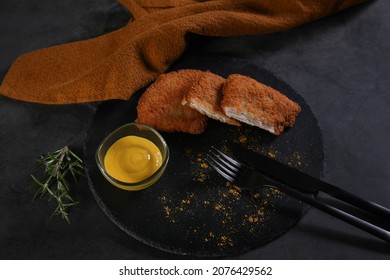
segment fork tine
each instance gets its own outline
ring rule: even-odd
[[[210,149],[208,155],[209,155],[214,159],[212,160],[216,161],[224,167],[228,169],[228,172],[234,172],[233,175],[239,171],[239,170],[240,169],[233,165],[219,154],[218,154],[211,150]]]
[[[219,159],[214,155],[207,154],[205,159],[213,168],[216,171],[223,177],[227,180],[231,182],[233,182],[235,179],[235,173],[227,168],[217,160]]]
[[[235,165],[236,170],[242,166],[243,165],[239,162],[228,156],[219,150],[217,149],[213,146],[211,146],[211,149],[217,153],[222,157],[232,164],[234,167]]]

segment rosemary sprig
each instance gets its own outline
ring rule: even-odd
[[[44,168],[44,177],[41,179],[37,179],[32,173],[31,176],[34,181],[37,190],[34,196],[33,200],[41,199],[48,194],[50,195],[49,200],[53,199],[57,202],[57,206],[52,215],[61,215],[63,219],[70,223],[68,208],[79,203],[69,195],[69,183],[67,179],[71,174],[75,182],[77,182],[77,176],[84,174],[84,169],[82,160],[66,146],[61,149],[53,153],[49,153],[46,155],[41,155],[37,162],[41,166]]]

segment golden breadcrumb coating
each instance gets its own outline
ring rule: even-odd
[[[271,132],[276,135],[280,135],[286,127],[290,127],[294,124],[296,117],[301,110],[299,105],[278,91],[255,80],[249,77],[238,74],[232,74],[227,79],[223,87],[223,92],[224,96],[221,105],[225,113],[229,116],[252,125],[258,126]]]
[[[203,75],[192,87],[188,93],[183,99],[182,104],[190,106],[192,108],[197,110],[201,113],[206,115],[211,118],[215,119],[228,124],[239,126],[240,122],[227,116],[223,111],[220,105],[223,96],[222,91],[222,87],[225,81],[225,79],[220,76],[207,71]]]
[[[183,106],[181,102],[195,82],[202,76],[204,72],[197,70],[186,69],[172,72],[160,75],[152,85],[144,92],[139,101],[137,108],[138,116],[135,121],[149,125],[161,131],[172,132],[184,132],[194,134],[199,134],[205,131],[207,124],[207,117],[188,106]]]

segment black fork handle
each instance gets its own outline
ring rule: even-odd
[[[254,152],[248,149],[244,148],[237,144],[232,144],[232,148],[235,153],[240,156],[262,173],[276,181],[306,192],[316,193],[317,192],[322,192],[342,201],[379,216],[390,221],[390,210],[382,206],[364,199],[358,196],[326,182],[320,180],[300,171],[275,160]]]
[[[333,185],[326,183],[325,182],[326,186],[321,191],[333,197],[341,200],[350,204],[361,208],[367,211],[386,219],[390,222],[390,210],[382,206],[372,202],[364,199],[358,196]]]
[[[320,210],[344,221],[381,239],[389,243],[390,243],[390,232],[386,230],[381,227],[359,218],[351,214],[334,207],[323,202],[311,195],[304,194],[294,189],[281,184],[277,184],[276,188],[287,194]]]

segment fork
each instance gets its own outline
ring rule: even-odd
[[[228,156],[214,147],[211,147],[205,159],[215,171],[228,181],[244,189],[252,189],[260,187],[267,187],[276,188],[285,193],[322,211],[376,236],[381,239],[390,243],[390,232],[380,225],[372,223],[355,215],[354,213],[347,212],[329,204],[329,203],[322,201],[311,192],[307,192],[301,189],[295,188],[279,182],[274,179],[267,176],[260,171],[238,161]],[[364,209],[358,205],[353,205],[361,211],[365,211],[372,215],[376,214]]]

